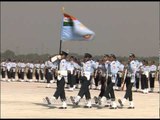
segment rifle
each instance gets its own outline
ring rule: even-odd
[[[125,80],[127,75],[127,68],[124,73],[122,84],[122,85],[121,89],[124,90],[125,82],[126,84]]]

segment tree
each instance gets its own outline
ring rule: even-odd
[[[2,52],[1,55],[2,59],[8,59],[6,58],[14,59],[15,57],[15,53],[14,52],[10,50],[6,50],[3,54]]]

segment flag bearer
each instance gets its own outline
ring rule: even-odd
[[[59,63],[60,61],[59,65],[59,69],[57,75],[58,73],[57,80],[57,86],[56,90],[54,94],[51,98],[47,97],[45,99],[49,105],[50,103],[51,105],[51,101],[54,101],[60,97],[60,98],[62,102],[62,107],[59,108],[61,109],[65,109],[67,108],[66,97],[64,88],[65,84],[65,80],[64,77],[67,76],[67,67],[68,61],[67,63],[66,58],[68,54],[69,53],[67,53],[63,51],[62,52],[59,58],[59,55],[58,57],[59,61],[60,59]],[[56,61],[53,61],[51,58],[51,62],[54,62]]]

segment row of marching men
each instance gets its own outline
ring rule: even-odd
[[[135,88],[134,92],[141,91],[143,93],[153,92],[154,91],[155,83],[155,78],[157,81],[158,77],[158,72],[160,68],[160,66],[158,67],[156,66],[154,61],[149,61],[144,60],[141,62],[140,62],[137,60],[136,59],[134,64],[138,65],[135,73],[135,80],[133,86]],[[130,66],[128,66],[128,63],[124,62],[123,64],[118,61],[116,61],[119,67],[118,67],[119,69],[116,76],[117,76],[115,82],[114,89],[120,91],[118,90],[122,90],[122,84],[125,78],[126,79],[129,75],[130,77],[129,70],[128,70],[125,76],[125,71],[126,69],[130,69]],[[103,76],[105,76],[106,72],[105,68],[103,66],[103,59],[101,65],[99,62],[99,66],[97,70],[96,71],[95,78],[96,88],[97,88],[99,80],[100,82]],[[108,55],[105,56],[108,56],[107,59],[109,59],[109,56]]]
[[[96,96],[95,98],[95,102],[99,104],[100,104],[106,99],[111,101],[110,104],[110,108],[113,109],[117,108],[116,102],[115,101],[114,86],[124,86],[124,82],[126,85],[126,92],[123,99],[119,99],[118,102],[119,102],[121,107],[123,106],[125,101],[129,98],[129,108],[134,108],[133,101],[132,92],[132,88],[134,84],[138,84],[137,79],[136,81],[136,76],[138,72],[139,71],[141,78],[142,88],[144,92],[148,91],[148,78],[151,72],[151,78],[155,78],[157,67],[153,66],[149,67],[147,67],[146,61],[140,62],[137,60],[134,54],[130,54],[128,61],[126,65],[122,65],[116,58],[117,57],[113,54],[104,56],[101,61],[97,62],[92,59],[92,55],[88,53],[84,54],[84,59],[79,64],[75,61],[73,60],[72,62],[72,59],[68,60],[68,57],[65,56],[69,55],[63,51],[61,55],[59,55],[55,56],[50,59],[51,62],[55,63],[55,61],[59,61],[58,71],[56,71],[57,81],[57,88],[53,96],[49,97],[45,97],[44,100],[49,104],[53,103],[52,102],[60,97],[60,98],[62,102],[62,107],[60,108],[67,108],[66,97],[65,91],[64,89],[65,83],[65,79],[70,76],[72,82],[72,80],[76,80],[74,72],[75,68],[80,70],[80,74],[79,78],[81,82],[81,86],[77,96],[73,97],[72,95],[70,98],[74,105],[78,105],[78,104],[83,96],[85,96],[87,102],[86,107],[92,108],[91,99],[91,95],[89,90],[89,86],[91,86],[93,78],[95,78],[95,81],[100,81],[101,83],[100,93],[97,98]],[[154,80],[150,80],[152,81],[152,89],[154,86]],[[122,79],[119,81],[118,77]]]
[[[53,64],[50,60],[45,62],[42,62],[38,61],[37,63],[33,64],[33,62],[27,63],[20,61],[17,64],[15,60],[11,60],[9,59],[6,61],[2,61],[1,64],[1,72],[2,80],[5,81],[17,81],[15,80],[24,81],[28,81],[33,82],[31,81],[47,82],[47,86],[45,87],[50,87],[50,83],[56,80],[55,70],[59,67],[57,62]],[[159,75],[155,72],[158,70],[156,65],[155,65],[154,61],[150,61],[148,64],[148,61],[144,60],[140,63],[137,59],[136,62],[139,66],[136,71],[135,76],[135,81],[133,86],[135,87],[135,91],[140,91],[140,90],[144,93],[152,92],[154,91],[155,83],[155,78]],[[80,77],[82,70],[81,72],[81,67],[82,65],[75,57],[71,56],[67,58],[67,68],[69,72],[67,77],[65,77],[66,83],[67,83],[67,87],[72,91],[76,88],[78,88],[79,83],[81,83]],[[109,62],[109,55],[105,55],[105,59],[103,58],[98,61],[91,61],[95,63],[97,69],[93,69],[93,73],[91,81],[90,88],[93,88],[93,82],[95,85],[95,89],[100,89],[100,87],[103,82],[102,83],[103,76],[106,76],[106,68],[104,64],[105,63]],[[117,59],[116,62],[119,65],[116,79],[114,87],[115,90],[121,90],[125,67],[127,66],[126,62],[119,62]]]
[[[42,61],[43,62],[39,61],[35,62],[37,63],[33,63],[33,61],[27,63],[22,60],[21,60],[18,62],[15,61],[17,60],[6,59],[8,60],[2,60],[1,65],[1,80],[4,81],[22,81],[20,82],[26,81],[30,82],[35,81],[42,82],[46,82],[46,68],[48,68],[49,66],[48,64]],[[53,65],[51,64],[50,63],[50,69],[51,69]],[[53,80],[53,79],[54,78],[50,79]]]
[[[156,65],[154,61],[150,61],[148,64],[148,61],[144,60],[141,62],[140,63],[137,59],[136,62],[136,63],[138,67],[136,70],[135,76],[135,80],[133,86],[134,87],[136,92],[139,91],[140,91],[143,93],[153,92],[154,90],[155,84],[155,80],[158,76],[157,71],[158,70]],[[77,60],[74,56],[70,56],[66,58],[67,62],[67,65],[68,75],[64,77],[67,84],[67,89],[68,87],[70,91],[72,91],[76,88],[79,88],[79,84],[81,83],[81,79],[80,79],[82,71],[83,73],[82,67],[84,63],[82,59],[81,62],[77,61]],[[92,69],[92,75],[90,83],[90,89],[92,89],[94,85],[95,87],[94,89],[100,90],[101,85],[102,87],[103,81],[103,77],[106,76],[106,68],[105,64],[108,64],[110,61],[110,56],[108,55],[104,55],[106,56],[98,61],[96,61],[92,60],[92,63],[94,63],[96,67],[94,68],[96,69]],[[117,71],[115,83],[114,88],[116,90],[121,90],[122,84],[124,80],[123,80],[124,78],[125,70],[128,65],[126,62],[119,62],[117,59],[116,61],[117,66],[118,64],[118,69]],[[50,80],[52,79],[47,79],[47,87],[50,87]],[[55,69],[53,69],[54,71],[52,71],[54,75],[54,78],[57,79],[55,74]],[[48,63],[52,64],[50,60],[49,59]],[[58,65],[58,64],[59,63],[55,64]],[[50,73],[49,73],[50,75],[52,74]],[[58,68],[57,66],[56,69]],[[128,73],[127,75],[129,76]],[[47,76],[49,76],[48,74]],[[108,74],[107,75],[108,77]]]

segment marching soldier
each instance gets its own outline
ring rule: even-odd
[[[143,93],[147,94],[149,92],[148,87],[149,71],[148,61],[144,60],[142,62],[143,65],[140,67],[141,75],[141,88]]]
[[[69,90],[72,91],[75,89],[76,79],[76,69],[77,69],[81,67],[75,62],[75,58],[72,56],[70,56],[68,63],[67,69],[68,71],[68,81],[70,86]]]
[[[149,92],[153,92],[154,90],[154,88],[155,84],[154,86],[155,82],[155,78],[156,76],[157,66],[155,65],[155,61],[150,61],[150,66],[149,70],[150,68],[149,76],[150,90]]]
[[[18,80],[22,79],[21,78],[20,73],[20,67],[21,61],[19,60],[17,64],[17,70]]]
[[[6,79],[6,64],[5,60],[2,60],[1,65],[1,69],[2,81],[5,81]]]
[[[98,87],[102,78],[102,73],[103,71],[102,70],[104,65],[103,64],[103,60],[98,60],[100,61],[97,61],[98,66],[96,70],[95,71],[94,77],[95,83],[95,90],[98,90]]]
[[[72,96],[70,97],[72,102],[74,105],[78,105],[78,102],[79,104],[81,97],[82,99],[84,95],[85,95],[87,102],[86,106],[84,107],[91,108],[92,106],[91,101],[91,97],[89,89],[90,82],[93,75],[94,69],[98,68],[97,67],[96,64],[92,59],[91,61],[92,55],[88,53],[85,53],[84,58],[84,62],[82,68],[82,75],[81,79],[82,81],[80,90],[78,94],[75,98]]]
[[[39,81],[40,75],[40,61],[34,65],[35,71],[35,76],[37,83]]]
[[[21,82],[25,81],[24,78],[25,73],[26,65],[23,60],[21,60],[20,65],[20,80]]]
[[[28,65],[28,81],[31,82],[33,81],[33,71],[34,65],[32,60]]]
[[[52,99],[53,101],[59,98],[59,96],[62,102],[62,107],[59,108],[61,109],[65,109],[67,108],[66,97],[64,88],[65,84],[65,80],[64,77],[67,76],[67,67],[68,61],[67,63],[66,58],[68,54],[69,53],[67,53],[63,51],[62,51],[61,55],[56,56],[54,57],[58,57],[57,58],[56,60],[51,58],[51,62],[54,62],[58,59],[59,61],[60,59],[59,64],[59,69],[57,73],[58,74],[57,79],[57,86],[56,90],[54,94],[51,98],[47,97],[45,99],[49,105],[50,104],[51,104]]]
[[[139,84],[141,79],[141,73],[140,68],[141,67],[137,68],[135,79],[135,84],[133,86],[137,89],[135,90],[134,91],[134,92],[138,92],[139,88]],[[140,61],[139,63],[140,67],[142,64]],[[138,60],[137,63],[138,65]]]
[[[113,54],[111,54],[110,57],[110,62],[107,67],[108,75],[107,74],[108,78],[108,81],[107,79],[108,84],[104,93],[103,97],[100,99],[100,103],[98,104],[102,104],[102,102],[104,102],[107,98],[108,100],[109,94],[111,99],[111,104],[110,109],[116,109],[117,107],[117,105],[115,101],[115,96],[114,92],[113,87],[115,84],[115,82],[117,78],[117,74],[119,70],[119,64],[120,63],[116,62],[116,56]]]
[[[78,68],[76,69],[75,70],[75,75],[76,83],[76,87],[74,88],[79,89],[80,80],[81,74],[81,67],[80,60],[79,60],[76,58],[74,59],[76,64],[77,64]]]
[[[127,77],[125,78],[128,78],[124,80],[126,80],[126,92],[123,99],[121,100],[122,99],[118,99],[119,105],[120,103],[120,108],[123,108],[124,104],[129,97],[129,105],[128,109],[134,109],[133,99],[132,94],[132,87],[135,81],[135,76],[136,72],[139,67],[139,65],[135,58],[136,58],[134,54],[132,52],[129,56],[129,63],[127,69]]]
[[[124,65],[122,63],[121,61],[119,64],[119,70],[117,76],[117,80],[116,84],[117,82],[115,90],[118,90],[118,92],[121,88],[122,78],[124,69]]]
[[[8,82],[12,81],[11,80],[11,70],[12,64],[11,59],[8,59],[7,63],[6,64],[7,70],[7,74]]]
[[[41,80],[39,81],[45,81],[44,74],[44,70],[45,66],[44,62],[41,62],[40,67],[40,78]]]
[[[52,74],[51,67],[52,69],[53,63],[49,60],[45,62],[45,79],[47,80],[47,84],[46,88],[50,88],[50,81],[53,79]]]
[[[12,81],[15,81],[16,70],[17,64],[16,65],[16,60],[12,60],[14,61],[10,64],[12,64],[11,67],[11,77]]]
[[[94,100],[95,98],[95,103],[98,104],[100,100],[103,96],[106,89],[107,83],[107,78],[108,80],[106,72],[107,70],[106,69],[106,65],[104,65],[109,63],[108,59],[109,61],[109,55],[105,55],[102,61],[101,65],[100,69],[101,67],[101,75],[100,79],[101,89],[99,90],[101,90],[97,98],[95,95]],[[109,107],[110,105],[110,96],[108,96],[107,99],[107,103],[106,107]]]

